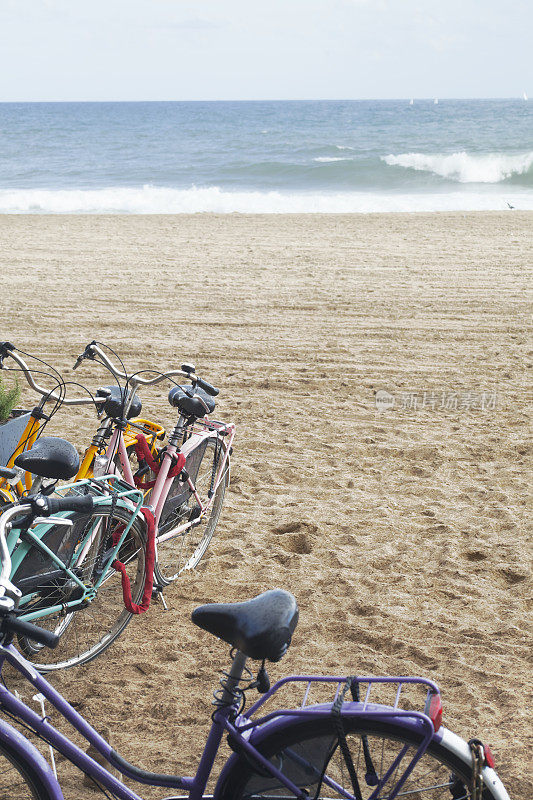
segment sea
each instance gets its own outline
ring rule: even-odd
[[[418,100],[346,101],[0,103],[0,213],[248,213],[357,212],[533,209],[533,100]]]

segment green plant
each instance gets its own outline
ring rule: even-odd
[[[17,383],[12,389],[6,389],[3,384],[1,377],[0,378],[0,423],[6,421],[9,417],[12,410],[16,404],[20,396],[20,389]]]

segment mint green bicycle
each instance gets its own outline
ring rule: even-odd
[[[151,597],[152,572],[147,576],[146,552],[147,524],[141,511],[143,493],[120,480],[116,475],[101,479],[90,479],[62,486],[58,496],[31,495],[20,502],[32,505],[32,514],[15,520],[9,530],[6,539],[12,564],[10,580],[18,589],[16,616],[60,637],[58,645],[53,651],[23,635],[18,635],[18,644],[24,656],[42,673],[87,663],[109,647],[131,620],[133,610],[125,606],[123,589],[124,581],[128,582],[132,605],[138,604],[145,593],[148,582]],[[41,477],[56,478],[72,477],[72,472],[78,468],[79,460],[73,446],[62,440],[52,437],[39,439],[33,449],[19,456],[17,465]],[[10,470],[0,467],[0,476],[9,478]]]

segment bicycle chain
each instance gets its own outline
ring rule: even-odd
[[[211,473],[211,479],[208,494],[209,500],[213,495],[213,488],[215,480],[218,467],[219,457],[222,451],[222,442],[217,433],[217,436],[215,442],[215,450]]]

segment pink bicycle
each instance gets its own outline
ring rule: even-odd
[[[92,341],[77,359],[74,369],[85,359],[99,362],[112,373],[118,385],[97,390],[96,400],[104,417],[93,440],[99,454],[95,459],[94,476],[119,473],[128,484],[144,489],[146,507],[152,513],[155,526],[155,553],[154,574],[155,588],[159,592],[182,573],[195,567],[207,550],[221,513],[225,492],[230,476],[230,457],[236,425],[211,420],[208,415],[216,408],[214,398],[220,391],[197,376],[193,365],[185,364],[178,370],[167,371],[148,378],[142,375],[156,370],[144,370],[131,375],[113,365],[103,350],[107,346]],[[134,422],[141,412],[141,401],[137,393],[138,387],[154,385],[168,379],[174,384],[169,393],[169,403],[179,411],[179,417],[166,444],[153,452],[148,444],[143,424]],[[189,379],[190,385],[177,385],[174,380],[178,377]],[[132,445],[132,429],[138,432]],[[126,430],[129,444],[124,440]]]

